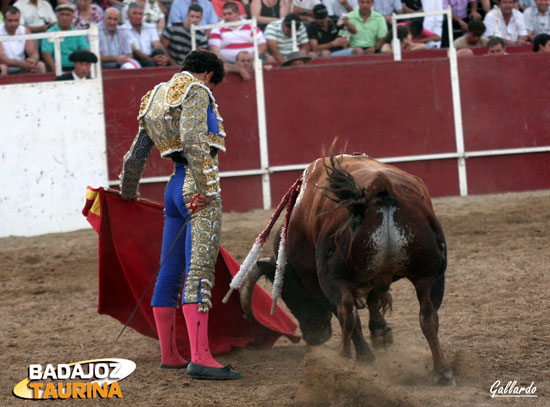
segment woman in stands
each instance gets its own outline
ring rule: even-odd
[[[78,0],[76,4],[76,8],[73,19],[72,25],[77,29],[88,29],[91,23],[97,24],[103,20],[103,12],[100,6],[92,2],[92,0]]]
[[[277,21],[285,17],[290,11],[290,0],[252,0],[250,7],[250,11],[251,17],[255,17],[261,30],[264,31],[266,26],[273,21]]]

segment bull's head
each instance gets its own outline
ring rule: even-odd
[[[331,324],[332,314],[324,300],[315,299],[306,289],[296,273],[292,268],[287,266],[285,273],[285,280],[281,297],[297,320],[304,339],[310,345],[319,345],[327,341],[331,337],[332,333]],[[249,319],[253,317],[252,304],[252,293],[255,285],[259,278],[264,275],[273,282],[276,269],[276,264],[274,259],[267,258],[259,260],[249,274],[241,289],[240,298],[245,317]]]

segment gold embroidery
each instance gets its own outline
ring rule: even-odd
[[[189,273],[186,279],[183,303],[199,303],[208,299],[206,295],[199,297],[200,289],[209,287],[201,284],[201,280],[205,279],[213,284],[215,279],[215,267],[221,239],[221,214],[222,210],[221,203],[218,197],[204,209],[194,214],[191,220],[191,232],[192,246],[190,268]]]
[[[165,157],[164,156],[173,152],[178,151],[182,151],[183,149],[179,141],[177,140],[163,140],[157,144],[157,147],[160,152],[161,156]]]
[[[186,96],[191,84],[202,84],[202,82],[189,74],[179,73],[174,75],[168,85],[168,90],[166,94],[166,102],[172,107],[176,106],[182,103]]]
[[[140,117],[145,112],[151,98],[152,92],[152,90],[150,90],[142,97],[140,105],[139,113]]]
[[[209,132],[208,135],[208,144],[213,147],[216,147],[223,151],[225,151],[225,138],[217,134],[216,134]]]

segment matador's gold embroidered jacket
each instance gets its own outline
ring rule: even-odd
[[[172,153],[182,153],[188,163],[188,169],[195,181],[196,192],[208,196],[216,195],[221,192],[217,156],[211,157],[211,147],[225,152],[225,130],[213,96],[209,89],[200,81],[187,72],[182,72],[174,75],[170,81],[159,84],[142,98],[138,117],[139,131],[130,149],[124,157],[123,169],[121,175],[121,194],[124,199],[131,199],[137,196],[139,182],[154,144],[163,158],[169,158]]]

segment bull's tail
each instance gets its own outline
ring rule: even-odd
[[[330,165],[323,160],[323,164],[327,174],[327,187],[321,187],[322,194],[334,202],[340,207],[344,207],[349,213],[349,217],[345,225],[351,229],[351,231],[355,231],[362,221],[363,215],[367,207],[367,201],[365,188],[360,187],[356,182],[352,175],[345,169],[341,166],[341,159],[336,158],[331,151],[330,159]]]
[[[445,273],[447,266],[447,249],[445,244],[444,251],[444,255],[433,286],[431,290],[430,297],[432,304],[437,311],[440,307],[443,300],[445,288]]]

